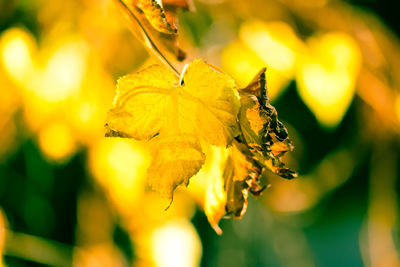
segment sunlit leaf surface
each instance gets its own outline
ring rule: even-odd
[[[234,82],[226,75],[218,72],[200,60],[190,64],[187,68],[182,81],[178,81],[170,71],[164,66],[154,65],[138,73],[127,76],[119,80],[117,92],[113,109],[109,112],[106,126],[108,130],[107,135],[112,136],[131,137],[139,140],[146,139],[151,139],[154,147],[153,164],[149,171],[149,182],[152,188],[166,196],[171,197],[176,187],[182,183],[187,185],[190,177],[197,173],[203,164],[205,159],[200,142],[205,141],[211,144],[225,147],[230,144],[237,131],[236,125],[239,102]]]

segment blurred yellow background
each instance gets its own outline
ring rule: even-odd
[[[225,71],[243,88],[262,67],[266,66],[269,95],[293,141],[296,150],[285,158],[289,165],[300,172],[299,178],[289,181],[268,172],[263,175],[262,184],[271,184],[258,199],[249,199],[248,211],[242,220],[224,220],[219,224],[224,234],[219,237],[209,225],[203,209],[208,180],[222,172],[218,164],[224,152],[214,151],[213,157],[191,181],[188,188],[178,188],[171,209],[163,211],[170,202],[147,189],[145,175],[150,163],[148,148],[143,143],[130,139],[104,138],[105,115],[112,105],[116,80],[121,76],[156,62],[132,33],[122,11],[113,0],[50,1],[44,0],[0,0],[0,255],[0,266],[339,266],[365,266],[382,267],[399,266],[399,201],[400,67],[400,31],[392,1],[286,0],[193,0],[195,10],[179,12],[179,42],[191,59],[201,58]]]

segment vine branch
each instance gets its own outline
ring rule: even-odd
[[[139,27],[139,29],[148,48],[155,55],[169,68],[173,71],[173,72],[178,78],[180,75],[180,73],[160,50],[152,39],[150,35],[142,24],[140,20],[125,3],[123,0],[115,0],[115,1],[125,12],[132,21],[136,22]]]

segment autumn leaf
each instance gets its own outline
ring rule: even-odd
[[[268,94],[265,75],[265,69],[262,69],[248,86],[239,91],[241,102],[241,107],[239,113],[239,121],[242,134],[238,137],[241,142],[247,145],[253,156],[253,158],[273,172],[284,178],[290,179],[297,177],[297,173],[291,170],[285,166],[281,159],[284,154],[293,149],[287,130],[282,123],[278,120],[278,116],[274,107],[268,103]]]
[[[134,24],[133,29],[139,39],[142,39],[151,51],[155,53],[158,57],[162,56],[166,60],[165,55],[173,56],[176,61],[181,62],[186,58],[186,54],[180,47],[178,43],[178,24],[177,13],[180,10],[184,10],[191,9],[192,6],[190,2],[184,1],[166,1],[165,7],[162,0],[118,0],[118,2]],[[163,55],[160,54],[162,50]]]
[[[173,34],[177,33],[177,28],[172,24],[168,22],[165,12],[162,6],[155,0],[137,0],[137,7],[141,9],[147,19],[154,28],[160,32],[167,34]]]
[[[296,177],[297,173],[287,168],[281,160],[281,157],[287,152],[293,149],[286,129],[278,119],[276,110],[268,102],[269,100],[265,75],[266,68],[262,68],[248,86],[239,90],[241,105],[240,110],[238,115],[240,128],[240,132],[234,140],[224,167],[223,178],[217,177],[212,179],[208,188],[205,204],[205,209],[208,220],[217,233],[221,235],[222,231],[219,227],[218,223],[222,217],[235,218],[241,218],[247,210],[247,200],[249,193],[255,196],[259,196],[266,186],[260,186],[260,178],[265,170],[268,169],[284,178],[290,179]],[[222,190],[220,184],[222,178],[223,184]]]
[[[159,136],[153,139],[152,140],[153,152],[153,157],[148,174],[148,183],[152,189],[159,192],[162,196],[171,197],[175,188],[181,184],[188,186],[190,177],[191,177],[199,171],[205,160],[205,155],[202,151],[199,141],[195,136],[183,135],[175,135],[171,136]]]
[[[246,146],[235,141],[232,150],[231,154],[227,161],[224,172],[225,189],[227,196],[226,207],[225,205],[226,216],[237,218],[241,218],[245,212],[247,207],[247,199],[249,191],[255,194],[259,193],[264,189],[258,184],[262,169],[259,163],[252,158]]]
[[[137,73],[124,76],[118,80],[117,87],[117,94],[114,101],[114,107],[109,113],[107,119],[107,127],[109,130],[106,135],[109,136],[115,136],[130,137],[139,140],[149,139],[158,133],[162,125],[166,123],[167,114],[171,112],[173,104],[171,98],[168,93],[172,92],[172,86],[176,83],[174,74],[165,67],[160,65],[153,65]]]
[[[210,177],[205,198],[204,209],[209,222],[218,235],[223,233],[218,224],[221,218],[241,218],[247,210],[247,199],[250,192],[257,197],[265,187],[260,186],[259,182],[263,169],[258,162],[253,159],[251,154],[246,145],[238,142],[235,139],[229,149],[229,153],[222,166],[223,170],[222,175],[215,177]]]
[[[167,67],[160,65],[153,65],[135,74],[130,74],[119,79],[117,86],[117,93],[114,103],[114,107],[108,112],[106,127],[108,136],[130,137],[139,140],[150,140],[153,145],[153,164],[149,171],[149,181],[151,188],[170,198],[175,188],[182,183],[187,185],[191,176],[198,172],[204,162],[205,158],[200,144],[204,142],[208,144],[225,147],[229,145],[238,132],[237,116],[240,105],[238,96],[233,80],[228,76],[215,70],[201,60],[197,60],[188,65],[181,82],[174,75]]]
[[[166,197],[171,198],[176,187],[182,184],[187,186],[191,177],[199,172],[206,160],[204,149],[215,145],[213,152],[218,154],[215,148],[220,147],[224,155],[214,168],[205,192],[204,210],[210,223],[217,233],[223,233],[217,224],[222,217],[241,218],[246,211],[249,192],[258,197],[266,186],[260,186],[260,178],[266,169],[288,179],[295,178],[297,174],[285,166],[281,159],[284,154],[293,149],[286,128],[278,119],[276,109],[270,105],[265,76],[265,67],[260,71],[247,87],[237,90],[231,77],[200,60],[196,60],[187,66],[179,80],[167,67],[160,65],[153,65],[137,73],[127,75],[119,79],[117,85],[117,94],[114,101],[114,107],[109,111],[106,125],[107,131],[106,136],[125,137],[148,141],[152,151],[152,160],[148,173],[148,182],[151,188]]]

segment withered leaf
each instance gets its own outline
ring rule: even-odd
[[[145,42],[152,52],[156,52],[162,50],[164,54],[174,58],[176,61],[181,62],[186,58],[186,54],[180,47],[178,43],[177,12],[182,9],[188,9],[190,5],[184,5],[178,2],[177,4],[171,3],[164,6],[163,5],[162,1],[150,0],[119,0],[123,8],[128,14],[137,27],[133,29],[137,36]]]
[[[237,218],[241,218],[245,212],[247,207],[247,199],[249,191],[254,194],[258,194],[264,189],[259,184],[259,178],[261,174],[262,168],[251,156],[250,152],[245,145],[234,140],[230,156],[227,160],[223,176],[224,178],[224,188],[227,195],[225,208],[226,216]]]
[[[264,67],[259,71],[253,79],[246,87],[241,89],[240,92],[243,94],[253,95],[257,97],[261,103],[263,105],[267,104],[269,100],[268,92],[267,88],[266,79],[266,68]]]
[[[293,149],[287,130],[279,120],[275,108],[268,103],[268,93],[266,85],[265,73],[266,69],[264,67],[249,84],[247,87],[239,90],[241,105],[238,116],[240,128],[240,134],[236,136],[225,164],[223,176],[225,197],[220,199],[220,203],[215,207],[225,206],[225,216],[232,218],[241,218],[246,211],[249,192],[255,196],[259,196],[266,186],[260,186],[260,178],[266,168],[284,178],[291,179],[297,176],[297,173],[286,167],[280,158],[287,152]],[[220,209],[216,209],[214,213],[206,213],[210,223],[219,235],[222,232],[218,226],[218,222],[223,216]],[[210,196],[212,199],[217,197]]]
[[[263,68],[256,76],[252,82],[245,88],[239,90],[241,102],[241,107],[239,113],[239,122],[242,133],[239,137],[240,141],[247,145],[254,158],[263,166],[267,167],[268,169],[284,178],[289,179],[297,177],[297,173],[287,168],[281,160],[281,158],[286,152],[294,150],[287,131],[283,124],[278,120],[278,116],[274,107],[268,103],[268,93],[266,85],[265,72]]]
[[[245,213],[247,206],[247,199],[249,192],[255,195],[259,195],[264,188],[259,185],[259,179],[262,169],[256,161],[252,158],[251,154],[246,145],[238,142],[234,140],[231,147],[222,150],[214,148],[212,153],[207,160],[213,159],[212,168],[209,167],[209,172],[202,170],[202,175],[207,175],[208,182],[205,195],[204,210],[210,224],[218,234],[222,234],[222,231],[218,225],[218,223],[222,217],[239,218]]]
[[[166,14],[162,6],[155,0],[137,0],[137,6],[144,14],[150,24],[158,31],[167,34],[173,34],[177,33],[177,29],[175,25],[170,23],[166,18]]]

